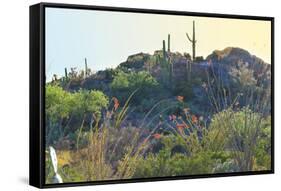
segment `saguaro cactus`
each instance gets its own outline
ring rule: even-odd
[[[88,71],[87,62],[87,58],[85,58],[85,79],[88,75]]]
[[[186,35],[188,39],[192,44],[192,57],[193,61],[195,61],[196,53],[196,43],[197,41],[195,37],[195,21],[193,21],[193,29],[192,40],[188,34],[187,32]]]
[[[173,65],[173,61],[172,63],[170,56],[168,60],[169,66],[169,75],[170,87],[173,88],[173,72],[174,74],[173,68],[174,70]]]
[[[165,72],[163,74],[166,72],[168,73],[166,73],[168,76],[168,80],[167,85],[171,87],[172,89],[173,68],[173,64],[171,60],[170,54],[167,54],[166,49],[165,39],[164,41],[163,39],[163,50],[162,48],[163,53],[163,57],[161,62],[162,64],[162,68],[163,68]],[[170,52],[170,34],[168,34],[168,52]],[[165,76],[163,77],[163,81],[166,81]]]
[[[170,52],[170,34],[168,34],[168,50],[166,51]]]
[[[65,79],[67,80],[68,79],[68,75],[67,68],[65,68]]]
[[[163,50],[162,48],[163,54],[163,58],[165,61],[166,57],[166,49],[165,40],[163,40]]]

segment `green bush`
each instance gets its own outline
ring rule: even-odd
[[[265,118],[261,115],[252,111],[247,107],[238,111],[234,111],[230,109],[225,110],[213,116],[209,129],[208,134],[204,138],[206,149],[212,151],[227,151],[231,152],[232,157],[238,166],[240,171],[246,171],[258,169],[270,169],[270,164],[271,138],[270,134],[271,120],[270,118]]]
[[[206,150],[200,145],[197,138],[192,135],[186,140],[180,136],[174,135],[168,135],[161,138],[160,142],[164,145],[160,151],[156,153],[149,152],[148,155],[141,158],[137,161],[137,167],[133,177],[139,178],[144,177],[174,176],[188,175],[197,174],[201,174],[212,173],[217,164],[217,161],[225,162],[230,156],[227,152],[214,152]]]
[[[131,72],[127,73],[120,71],[119,71],[117,75],[114,78],[111,84],[111,87],[113,92],[113,96],[118,97],[123,103],[131,93],[137,89],[139,89],[136,96],[135,95],[131,103],[135,105],[140,103],[143,99],[151,97],[153,93],[157,90],[159,84],[158,83],[155,78],[151,76],[148,72],[143,71],[139,72]]]
[[[137,167],[133,177],[137,178],[150,177],[173,176],[189,175],[196,174],[205,174],[212,173],[215,163],[218,159],[214,153],[208,152],[202,152],[195,154],[197,155],[189,156],[183,154],[179,154],[179,153],[172,155],[170,151],[164,148],[159,153],[155,154],[150,153],[149,155],[137,161]]]
[[[80,90],[77,92],[71,93],[64,90],[60,86],[48,84],[46,87],[46,119],[47,117],[46,124],[46,141],[47,145],[51,144],[64,136],[69,134],[71,132],[65,131],[65,124],[64,122],[69,120],[71,116],[75,116],[82,121],[82,127],[84,122],[85,116],[88,113],[94,114],[98,117],[102,109],[103,108],[107,107],[108,103],[108,99],[102,92],[93,90],[93,91],[84,90]]]

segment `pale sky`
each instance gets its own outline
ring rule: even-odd
[[[196,36],[197,40],[196,55],[206,57],[215,50],[221,50],[227,47],[239,47],[248,50],[250,53],[259,57],[268,63],[271,61],[271,25],[270,21],[262,21],[235,19],[231,19],[200,17],[150,14],[100,11],[72,9],[52,8],[46,8],[46,70],[47,80],[50,80],[53,74],[64,75],[64,68],[76,67],[79,69],[84,69],[84,58],[88,59],[88,67],[95,71],[102,70],[106,68],[114,68],[126,59],[130,55],[142,52],[153,54],[154,51],[162,48],[162,40],[166,40],[169,33],[171,36],[171,51],[183,53],[187,52],[191,54],[192,51],[190,42],[187,39],[185,34],[187,31],[191,37],[192,33],[192,21],[196,21]]]

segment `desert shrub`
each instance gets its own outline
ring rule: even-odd
[[[80,139],[77,143],[77,149],[70,152],[71,160],[61,168],[63,164],[62,159],[63,155],[59,154],[58,155],[59,166],[61,167],[59,171],[64,181],[88,181],[131,178],[136,168],[136,162],[143,154],[148,142],[144,141],[140,135],[138,130],[131,127],[121,127],[121,124],[126,116],[129,106],[129,102],[132,96],[130,96],[124,106],[119,110],[113,109],[108,111],[105,119],[100,124],[99,121],[100,120],[97,116],[94,126],[91,126],[90,130],[86,132],[80,131]],[[48,169],[47,173],[47,177],[50,177],[54,175],[52,171]],[[87,143],[82,146],[83,141]],[[48,181],[53,181],[49,178]],[[115,99],[116,104],[117,102],[116,97]]]
[[[230,74],[233,76],[237,84],[238,82],[241,87],[244,87],[256,85],[257,81],[254,75],[254,70],[249,67],[248,64],[249,63],[244,63],[240,61],[240,62],[237,63],[237,68],[232,68],[232,70]]]
[[[259,135],[259,140],[258,138],[257,144],[255,150],[255,159],[256,157],[255,165],[255,169],[258,170],[266,170],[271,169],[271,117],[267,117],[266,119],[262,121],[264,127],[261,131]]]
[[[97,114],[95,115],[100,115],[101,109],[106,108],[108,105],[108,99],[101,91],[91,90],[93,91],[85,90],[80,90],[77,92],[73,93],[73,112],[77,114],[92,113]]]
[[[47,85],[46,86],[46,101],[45,105],[46,109],[46,114],[48,118],[48,120],[52,121],[56,121],[61,118],[68,117],[71,111],[71,106],[73,97],[72,97],[71,93],[64,91],[61,87],[54,85],[49,84]]]
[[[72,107],[73,97],[71,93],[65,91],[60,87],[56,85],[47,84],[46,89],[46,103],[45,107],[46,113],[46,141],[47,145],[58,139],[62,136],[63,132],[62,125],[63,119],[68,118],[72,110]]]
[[[71,132],[66,131],[67,122],[71,117],[76,116],[77,118],[81,118],[82,122],[82,127],[84,124],[84,120],[86,113],[92,113],[98,116],[102,108],[106,107],[108,103],[108,99],[102,92],[93,90],[93,91],[84,90],[80,90],[77,92],[71,93],[64,90],[60,86],[48,84],[46,87],[46,119],[46,139],[47,145],[52,144],[60,138],[66,135]]]
[[[183,154],[178,153],[171,156],[171,151],[165,148],[156,154],[151,153],[147,156],[138,160],[137,163],[137,167],[133,177],[137,178],[150,177],[174,176],[188,175],[197,174],[206,174],[211,173],[214,166],[216,160],[219,160],[214,157],[213,153],[207,152],[201,152],[196,154],[192,156],[188,156]]]
[[[269,168],[271,144],[270,139],[270,119],[266,119],[259,114],[254,112],[247,108],[244,108],[238,111],[234,111],[231,109],[225,110],[215,115],[214,116],[210,125],[208,134],[205,138],[205,141],[210,143],[209,144],[205,144],[208,150],[219,151],[225,150],[230,151],[233,159],[238,166],[240,171],[245,171],[254,170],[256,161],[257,159],[259,165],[265,168]]]
[[[199,139],[195,130],[193,133],[184,135],[184,132],[178,132],[178,130],[176,134],[165,135],[159,136],[151,140],[151,146],[158,145],[157,142],[160,142],[162,145],[160,151],[154,152],[150,152],[145,155],[138,160],[137,161],[137,166],[136,171],[133,176],[137,178],[146,177],[173,176],[187,175],[196,174],[201,174],[212,173],[218,162],[218,161],[225,162],[230,156],[228,152],[222,151],[219,152],[207,150]]]
[[[146,98],[149,98],[156,89],[158,86],[158,84],[154,77],[152,77],[149,73],[144,71],[138,72],[131,72],[127,73],[120,71],[114,78],[112,84],[111,82],[111,86],[113,93],[113,95],[117,97],[122,101],[120,102],[125,102],[126,99],[134,90],[139,89],[139,90],[136,97],[135,95],[132,101],[132,104],[136,104],[140,103],[140,101]]]
[[[238,172],[239,170],[239,166],[238,168],[237,164],[234,159],[230,159],[230,158],[225,161],[218,160],[216,161],[215,166],[212,171],[212,173],[223,173],[234,172]]]

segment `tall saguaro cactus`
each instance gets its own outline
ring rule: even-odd
[[[162,48],[163,54],[163,59],[166,59],[166,49],[165,40],[163,40],[163,50]]]
[[[170,34],[168,34],[168,43],[167,48],[168,48],[166,52],[166,43],[164,39],[163,42],[163,58],[162,62],[164,65],[165,69],[168,73],[168,84],[172,89],[172,85],[173,71],[173,64],[171,60],[170,54],[166,54],[168,53],[167,52],[169,53],[170,51]]]
[[[193,29],[192,40],[188,34],[187,32],[186,35],[188,39],[192,44],[192,57],[193,61],[195,61],[196,53],[196,43],[197,41],[195,35],[195,21],[193,21]]]
[[[168,50],[166,51],[170,52],[170,34],[168,34]]]

